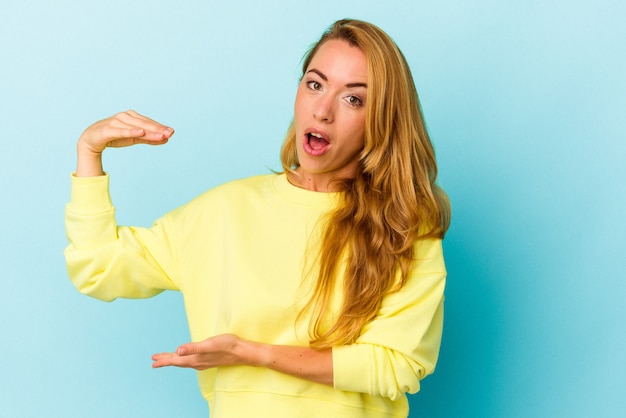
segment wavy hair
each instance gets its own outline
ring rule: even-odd
[[[343,40],[361,49],[367,58],[368,78],[364,147],[360,156],[360,169],[354,178],[334,180],[342,191],[340,204],[326,216],[318,256],[315,265],[317,279],[310,299],[301,313],[302,318],[307,311],[311,316],[309,325],[310,345],[317,348],[326,348],[355,342],[364,326],[375,317],[386,294],[402,287],[407,280],[414,257],[414,245],[418,240],[428,238],[443,238],[450,222],[450,203],[444,191],[436,185],[437,169],[434,150],[426,129],[415,85],[406,59],[393,40],[375,25],[357,20],[343,19],[334,23],[304,57],[302,69],[304,75],[321,45],[328,40]],[[285,172],[293,172],[299,165],[296,149],[295,127],[292,122],[281,150],[281,161]],[[338,275],[343,266],[343,296],[340,309],[335,318],[328,318],[328,309],[334,301],[333,295]]]

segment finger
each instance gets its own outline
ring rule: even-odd
[[[132,126],[143,129],[147,132],[153,132],[158,134],[162,134],[165,138],[169,138],[174,133],[173,129],[154,120],[140,114],[132,110],[119,113],[114,118],[130,126]]]
[[[108,127],[103,128],[103,137],[107,139],[106,147],[123,147],[138,144],[161,145],[166,143],[169,141],[169,137],[158,132],[146,131],[145,129],[128,127],[117,128],[106,126]]]
[[[192,368],[198,370],[202,370],[206,369],[212,365],[203,361],[197,356],[186,356],[182,357],[175,354],[168,353],[163,355],[154,355],[152,367],[157,368],[171,366],[183,368]]]
[[[168,139],[158,140],[146,140],[142,138],[119,138],[121,139],[110,140],[106,145],[106,147],[111,148],[117,148],[126,147],[138,144],[145,144],[155,146],[164,144],[168,142]]]
[[[178,366],[177,361],[178,356],[173,353],[161,353],[159,354],[154,354],[152,357],[153,363],[151,367],[156,368],[168,366]]]
[[[175,353],[163,352],[165,353],[159,353],[153,354],[151,358],[153,361],[166,359],[172,357],[176,355]]]
[[[192,343],[188,343],[182,345],[177,348],[176,353],[179,356],[186,356],[196,354],[200,351],[199,350],[196,344]]]
[[[174,134],[174,130],[172,128],[147,124],[131,124],[119,120],[115,120],[103,128],[103,136],[110,138],[132,138],[134,137],[153,142],[156,141],[164,141],[169,139]]]
[[[147,132],[142,128],[136,127],[131,125],[123,124],[116,124],[112,123],[109,125],[105,125],[102,129],[102,137],[113,140],[115,139],[130,138],[140,138],[146,136]]]

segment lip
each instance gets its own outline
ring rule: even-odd
[[[305,130],[303,137],[303,150],[309,155],[317,157],[322,155],[326,153],[330,149],[331,145],[328,135],[324,131],[314,128],[310,128]],[[327,144],[320,148],[314,148],[310,145],[309,138],[309,134],[315,134],[320,135]]]

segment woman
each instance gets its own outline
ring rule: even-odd
[[[91,125],[79,138],[77,171],[72,179],[72,198],[66,209],[66,225],[70,243],[66,251],[69,275],[81,292],[104,300],[149,297],[166,290],[180,290],[183,294],[193,343],[184,344],[173,353],[154,354],[153,367],[175,366],[197,368],[202,395],[207,399],[212,417],[309,417],[402,417],[408,414],[407,394],[419,391],[419,380],[434,370],[441,338],[445,276],[441,242],[449,224],[449,206],[445,194],[435,184],[437,172],[433,149],[425,129],[412,77],[405,59],[391,39],[376,26],[357,20],[338,20],[306,55],[294,107],[294,119],[280,153],[284,172],[235,181],[212,189],[156,221],[151,228],[117,227],[100,156],[105,148],[140,144],[166,144],[174,130],[130,110]]]

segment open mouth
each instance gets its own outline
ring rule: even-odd
[[[329,143],[321,134],[314,132],[307,134],[308,144],[311,148],[312,149],[316,151],[320,151],[322,150],[329,145]]]

